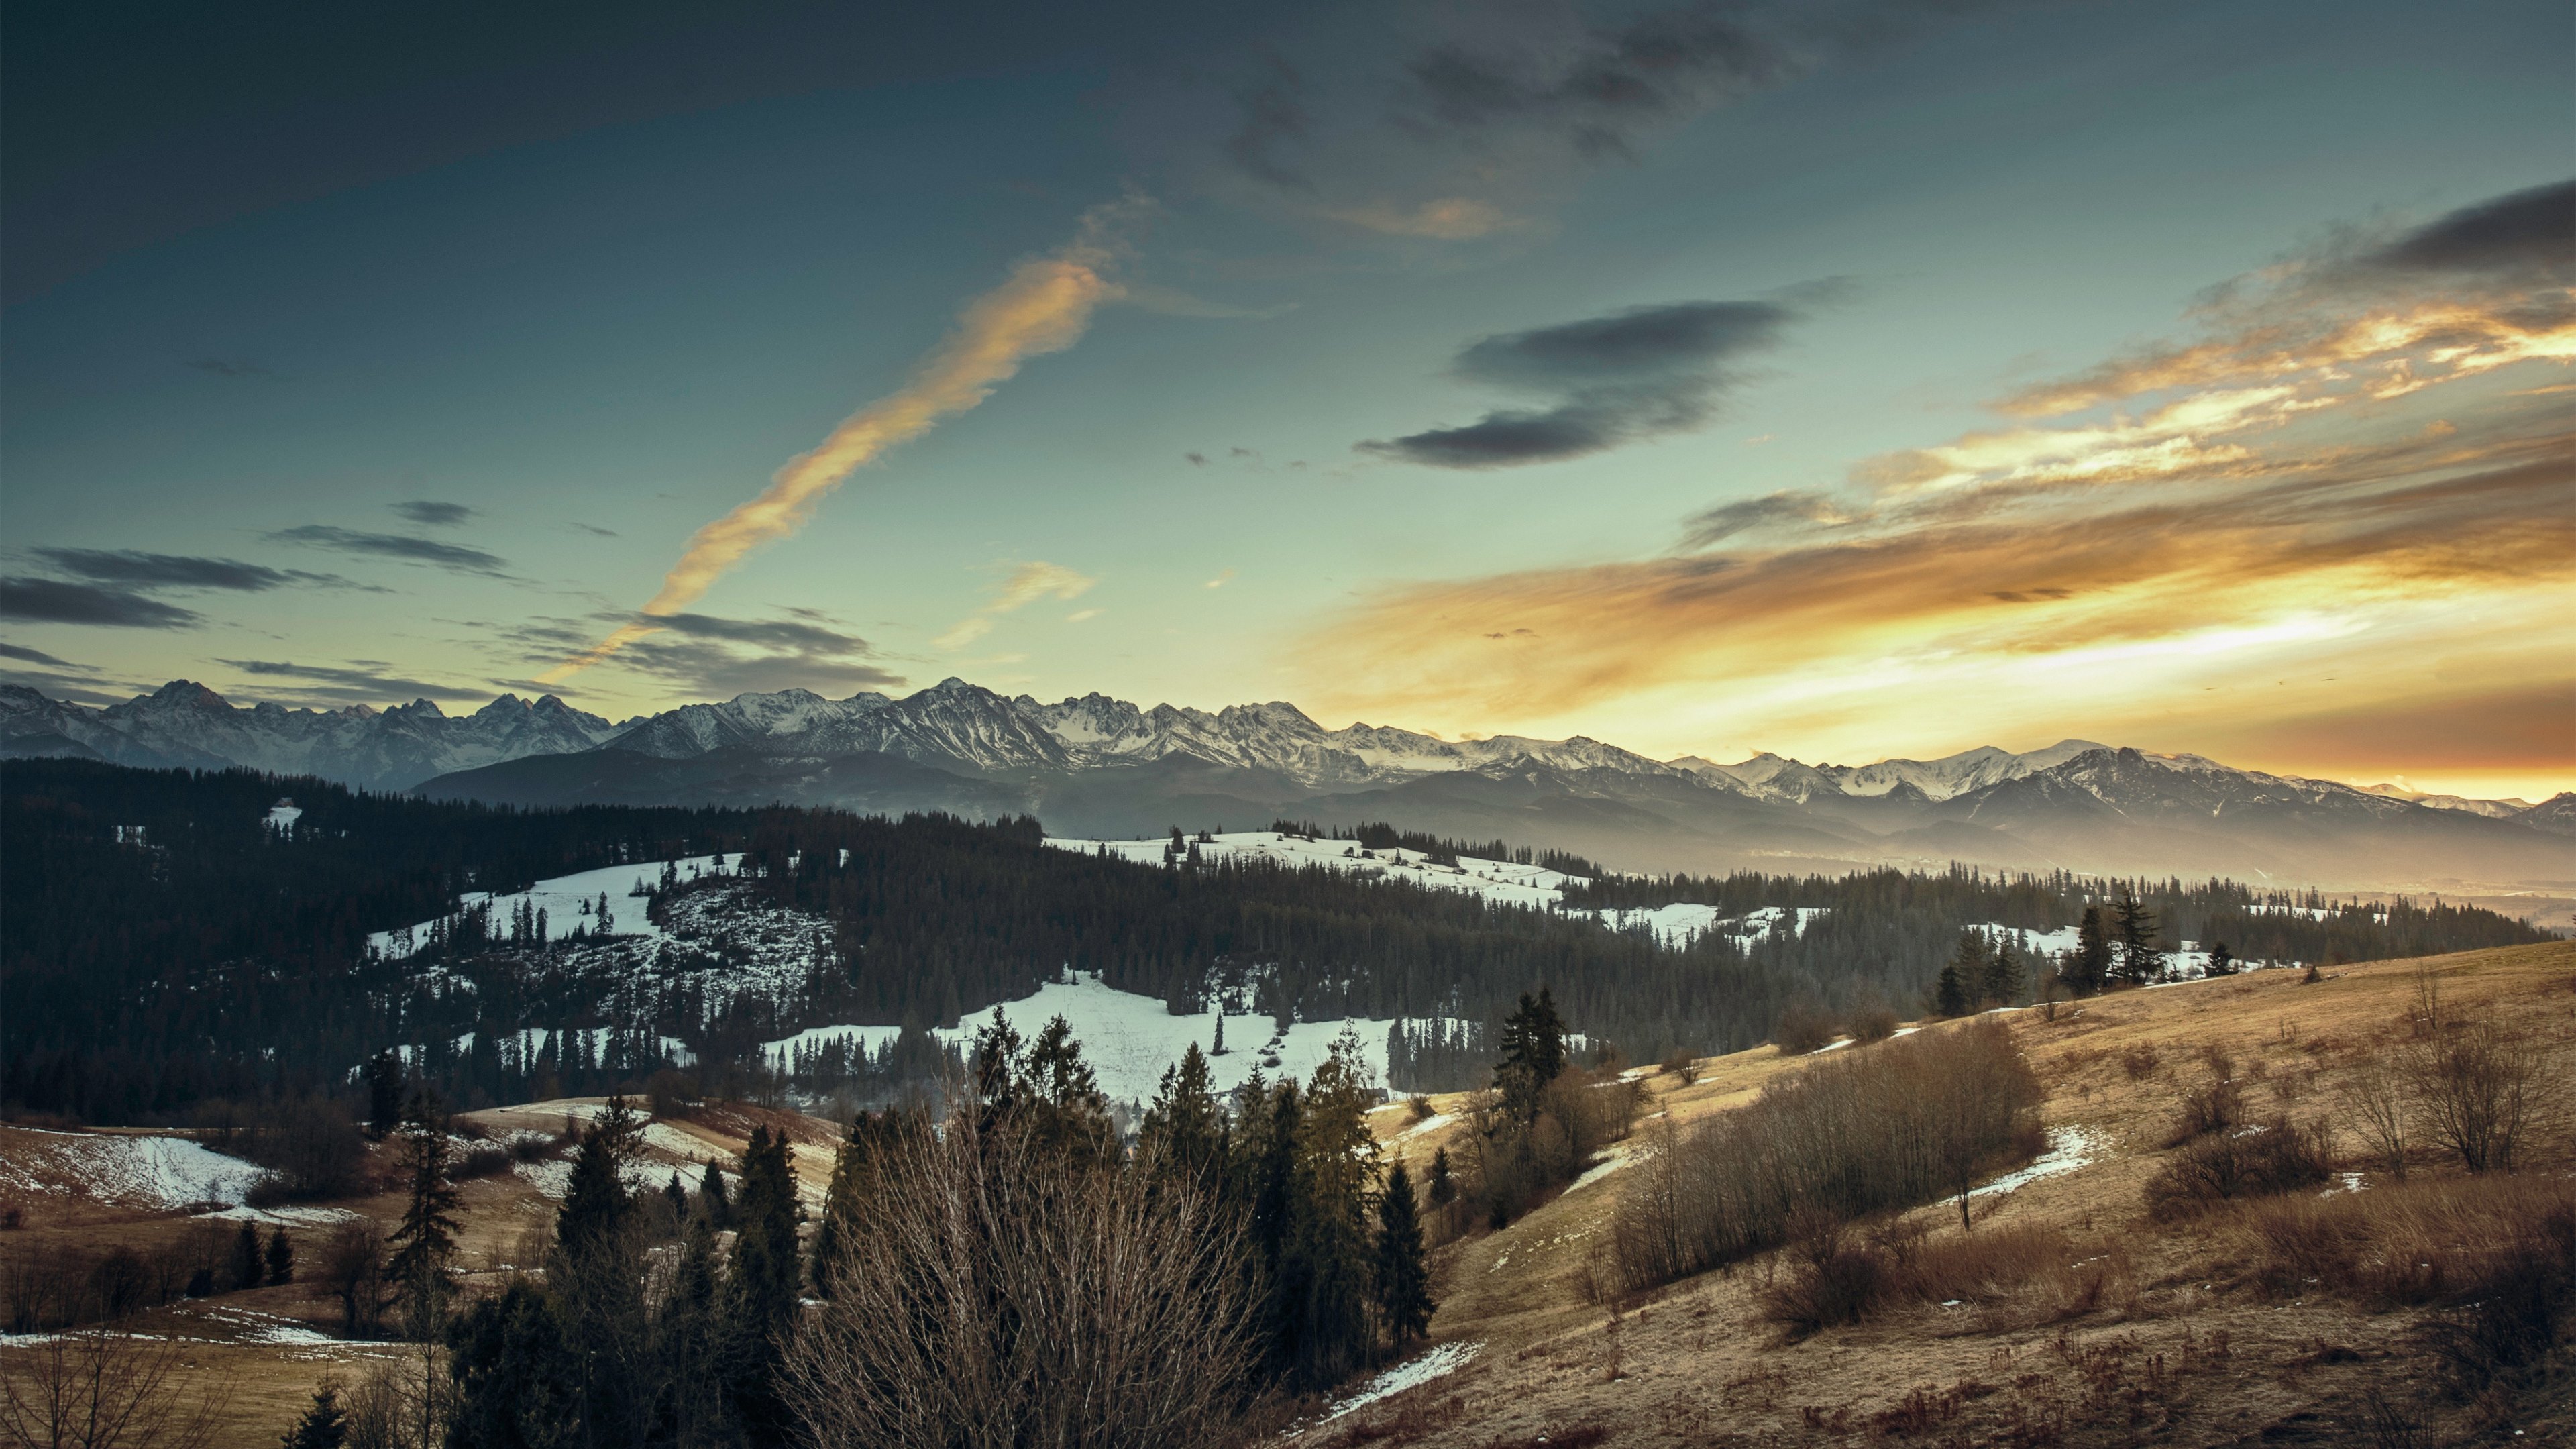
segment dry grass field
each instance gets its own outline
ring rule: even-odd
[[[2048,1090],[2044,1121],[2072,1167],[1973,1199],[1974,1227],[1963,1233],[1952,1204],[1928,1205],[1879,1228],[1909,1255],[1908,1284],[1862,1321],[1789,1343],[1762,1310],[1781,1263],[1760,1258],[1626,1298],[1603,1289],[1611,1219],[1624,1170],[1596,1176],[1498,1232],[1472,1234],[1440,1249],[1434,1343],[1473,1348],[1463,1367],[1305,1429],[1300,1444],[1445,1446],[1915,1443],[1968,1445],[2576,1443],[2576,1376],[2564,1347],[2517,1392],[2455,1393],[2432,1339],[2463,1289],[2517,1236],[2576,1229],[2576,1096],[2555,1089],[2527,1133],[2515,1172],[2469,1177],[2429,1141],[2414,1147],[2401,1186],[2345,1124],[2336,1099],[2344,1079],[2405,1045],[2428,978],[2452,1019],[2496,1021],[2542,1053],[2546,1088],[2576,1081],[2576,942],[2331,968],[2313,984],[2289,970],[2128,992],[2008,1017]],[[2165,1160],[2186,1093],[2205,1085],[2212,1048],[2231,1060],[2248,1121],[2323,1127],[2336,1172],[2327,1189],[2152,1220],[2143,1189]],[[1769,1047],[1698,1062],[1695,1080],[1654,1072],[1647,1109],[1681,1125],[1746,1104],[1772,1077],[1802,1065]],[[1412,1131],[1408,1112],[1379,1116],[1386,1147],[1420,1167],[1462,1124]],[[2386,1281],[2396,1259],[2416,1265],[2413,1282]],[[1653,1119],[1622,1149],[1644,1150]]]
[[[2433,1343],[2461,1295],[2553,1211],[2576,1225],[2576,1095],[2559,1093],[2527,1128],[2515,1170],[2470,1177],[2430,1141],[2417,1142],[2400,1185],[2338,1110],[2339,1089],[2359,1071],[2407,1046],[2428,980],[2452,1021],[2494,1021],[2544,1055],[2547,1084],[2576,1081],[2576,942],[2334,968],[2313,984],[2288,971],[2122,993],[2004,1017],[2047,1088],[2048,1155],[1971,1200],[1975,1226],[1963,1233],[1953,1204],[1931,1204],[1874,1227],[1903,1265],[1867,1317],[1793,1342],[1765,1314],[1765,1295],[1787,1272],[1775,1254],[1636,1294],[1617,1293],[1607,1257],[1618,1194],[1661,1134],[1746,1105],[1775,1077],[1810,1064],[1769,1047],[1699,1061],[1688,1074],[1641,1068],[1645,1120],[1593,1172],[1501,1231],[1474,1230],[1439,1247],[1433,1340],[1461,1366],[1286,1435],[1303,1449],[1351,1446],[1890,1444],[1965,1445],[2576,1443],[2576,1377],[2566,1350],[2479,1393],[2458,1393]],[[391,1221],[401,1204],[390,1191],[282,1215],[299,1248],[299,1281],[153,1308],[129,1327],[173,1346],[182,1388],[221,1399],[215,1445],[270,1446],[325,1375],[348,1380],[416,1350],[388,1340],[348,1341],[315,1264],[338,1213]],[[2324,1189],[2152,1218],[2144,1187],[2180,1149],[2168,1146],[2187,1095],[2208,1084],[2213,1049],[2230,1063],[2245,1122],[2321,1127],[2335,1174]],[[147,1254],[209,1223],[184,1211],[63,1192],[0,1173],[0,1211],[18,1210],[0,1245],[10,1263],[94,1256],[121,1244]],[[738,1155],[755,1124],[789,1131],[809,1207],[819,1207],[836,1133],[828,1121],[726,1105],[648,1129],[649,1176]],[[545,1160],[466,1181],[462,1270],[486,1280],[528,1260],[553,1218]],[[1421,1172],[1462,1131],[1463,1097],[1440,1097],[1428,1124],[1398,1103],[1372,1117],[1384,1149]],[[472,1114],[487,1133],[556,1134],[597,1102],[583,1099]],[[32,1159],[45,1135],[0,1126],[0,1164]]]

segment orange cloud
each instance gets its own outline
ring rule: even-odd
[[[1108,230],[1139,203],[1125,202],[1093,210],[1077,240],[1055,253],[1022,262],[1004,283],[967,306],[956,328],[917,368],[906,387],[851,414],[819,445],[780,468],[765,491],[697,530],[642,613],[649,619],[676,614],[701,598],[715,581],[757,547],[794,533],[823,499],[859,468],[953,415],[978,406],[1030,357],[1068,349],[1082,336],[1096,307],[1119,294],[1104,273],[1115,252]],[[550,684],[590,666],[661,626],[640,620],[621,627],[591,649],[538,676]]]

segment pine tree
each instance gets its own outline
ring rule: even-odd
[[[1971,1009],[1967,990],[1958,963],[1954,960],[1944,965],[1937,981],[1933,1002],[1935,1014],[1946,1017],[1964,1016]]]
[[[285,1285],[294,1281],[295,1255],[292,1243],[281,1224],[273,1230],[265,1255],[268,1281],[273,1285]]]
[[[344,1449],[348,1434],[348,1414],[339,1406],[337,1385],[327,1381],[317,1387],[312,1396],[312,1405],[281,1438],[282,1449]]]
[[[2213,977],[2228,976],[2238,973],[2239,964],[2225,941],[2214,941],[2209,945],[2206,975]]]
[[[623,1181],[623,1169],[634,1153],[641,1129],[622,1097],[612,1097],[583,1133],[556,1222],[557,1247],[576,1263],[611,1247],[629,1224],[633,1201]]]
[[[2026,977],[2023,965],[2010,939],[1997,940],[1992,954],[1988,956],[1981,979],[1980,994],[1987,1003],[2000,1006],[2017,1006],[2026,986]]]
[[[1959,934],[1952,957],[1942,973],[1943,986],[1936,990],[1936,1005],[1942,1015],[1959,1016],[1973,1010],[1979,1005],[1988,963],[1988,943],[1983,933],[1969,928]],[[1950,984],[1956,985],[1956,1006],[1947,1004],[1952,998]]]
[[[711,1159],[706,1165],[698,1192],[698,1206],[713,1227],[721,1231],[731,1226],[732,1211],[723,1174],[718,1163]]]
[[[2106,982],[2112,961],[2112,953],[2101,910],[2098,906],[2088,905],[2083,911],[2077,931],[2077,943],[2060,973],[2069,990],[2079,997],[2097,994]]]
[[[1505,1021],[1501,1037],[1501,1059],[1495,1071],[1495,1086],[1503,1093],[1506,1108],[1515,1120],[1525,1123],[1536,1119],[1539,1095],[1562,1072],[1565,1061],[1565,1032],[1547,987],[1542,987],[1535,998],[1524,992],[1517,1007]]]
[[[403,1069],[399,1056],[390,1048],[370,1059],[367,1072],[369,1099],[368,1135],[381,1141],[400,1125],[403,1107]]]
[[[602,1442],[585,1419],[580,1390],[585,1366],[563,1337],[563,1318],[542,1288],[527,1279],[516,1279],[498,1295],[477,1300],[456,1319],[449,1332],[449,1371],[455,1391],[447,1443],[456,1446],[563,1446]]]
[[[264,1278],[264,1264],[260,1242],[255,1226],[246,1219],[241,1222],[233,1243],[228,1264],[229,1287],[236,1290],[257,1288]]]
[[[435,1333],[446,1302],[447,1265],[456,1247],[458,1192],[447,1176],[448,1142],[435,1123],[433,1109],[425,1094],[417,1097],[402,1129],[401,1158],[410,1189],[406,1212],[388,1240],[395,1250],[387,1268],[389,1276],[401,1287],[411,1318],[413,1336],[427,1342]]]
[[[2162,951],[2156,946],[2157,924],[2151,909],[2125,888],[2114,904],[2114,922],[2113,935],[2118,951],[2115,969],[2120,977],[2132,985],[2144,985],[2162,976],[2165,964]]]
[[[1293,1353],[1288,1361],[1299,1380],[1316,1387],[1337,1382],[1362,1361],[1374,1336],[1369,1320],[1371,1249],[1366,1223],[1377,1148],[1364,1116],[1372,1092],[1364,1082],[1357,1039],[1346,1031],[1308,1081],[1295,1140],[1288,1231],[1282,1262],[1281,1286],[1293,1329]]]
[[[685,1235],[690,1217],[691,1197],[675,1167],[664,1189],[664,1197],[672,1212],[673,1231],[677,1235]]]
[[[1394,1344],[1400,1348],[1426,1332],[1435,1306],[1430,1293],[1424,1243],[1411,1178],[1400,1158],[1389,1171],[1378,1206],[1379,1231],[1376,1246],[1373,1282],[1374,1298],[1381,1320]]]
[[[1212,1195],[1221,1190],[1229,1145],[1224,1111],[1212,1092],[1206,1060],[1192,1042],[1177,1067],[1167,1068],[1141,1125],[1138,1142],[1140,1155],[1156,1172]]]
[[[727,1397],[740,1424],[755,1442],[784,1441],[789,1430],[788,1413],[775,1388],[784,1336],[794,1321],[803,1276],[798,1256],[798,1223],[802,1217],[793,1180],[792,1151],[783,1134],[773,1137],[765,1127],[756,1127],[741,1164],[743,1185],[723,1307],[722,1354]]]
[[[1224,1031],[1224,1008],[1220,1000],[1216,1013],[1213,1039],[1210,1052],[1211,1056],[1224,1056],[1228,1050],[1225,1044]]]
[[[1429,1171],[1426,1187],[1428,1200],[1435,1207],[1445,1207],[1457,1197],[1457,1189],[1446,1146],[1436,1149]]]
[[[856,1230],[859,1216],[870,1194],[872,1172],[880,1134],[877,1117],[862,1111],[853,1118],[838,1151],[812,1253],[811,1275],[817,1296],[830,1297],[832,1271],[841,1248]]]

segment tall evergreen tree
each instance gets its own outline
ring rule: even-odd
[[[1230,1145],[1225,1113],[1212,1091],[1206,1060],[1192,1042],[1178,1065],[1165,1069],[1155,1099],[1146,1112],[1139,1133],[1139,1151],[1154,1170],[1211,1195],[1221,1192]]]
[[[390,1048],[370,1059],[367,1070],[369,1102],[368,1130],[371,1137],[381,1141],[400,1125],[404,1103],[403,1068],[399,1056]]]
[[[1982,996],[1989,959],[1989,942],[1984,933],[1973,928],[1960,933],[1940,979],[1942,984],[1936,990],[1936,1002],[1943,1015],[1957,1016],[1976,1009]],[[1952,983],[1957,987],[1957,1007],[1941,1004]]]
[[[782,1134],[773,1136],[765,1127],[755,1127],[741,1165],[743,1185],[737,1214],[738,1226],[722,1301],[722,1370],[731,1409],[742,1429],[758,1443],[785,1439],[792,1428],[777,1392],[776,1377],[785,1334],[794,1322],[803,1276],[798,1254],[798,1224],[802,1217],[793,1178],[792,1149]]]
[[[2206,970],[2207,976],[2216,977],[2237,974],[2241,967],[2225,941],[2213,941],[2208,948]]]
[[[1980,982],[1980,995],[1986,1003],[1999,1006],[2013,1006],[2019,1003],[2027,984],[2024,966],[2009,937],[1998,939],[1986,960]]]
[[[273,1230],[265,1255],[267,1278],[272,1285],[284,1285],[294,1281],[295,1261],[294,1247],[281,1224]]]
[[[1366,1357],[1374,1334],[1369,1320],[1371,1246],[1367,1225],[1377,1148],[1364,1116],[1373,1093],[1365,1082],[1356,1038],[1346,1031],[1309,1079],[1296,1135],[1288,1230],[1280,1281],[1294,1328],[1292,1367],[1299,1381],[1318,1387],[1340,1381]]]
[[[395,1250],[386,1270],[401,1290],[414,1336],[426,1341],[434,1337],[443,1316],[448,1285],[447,1268],[457,1245],[459,1194],[448,1176],[448,1140],[435,1122],[433,1109],[425,1095],[414,1098],[413,1108],[401,1130],[401,1161],[410,1186],[406,1211],[388,1241]]]
[[[2153,912],[2133,893],[2124,889],[2114,904],[2113,934],[2118,954],[2113,967],[2120,978],[2132,985],[2144,985],[2157,979],[2163,974],[2165,962],[2163,953],[2157,944],[2158,925]]]
[[[1944,965],[1937,980],[1933,995],[1933,1008],[1936,1015],[1947,1017],[1965,1016],[1971,1009],[1969,992],[1957,962],[1954,960]]]
[[[1457,1197],[1457,1186],[1453,1176],[1446,1145],[1436,1149],[1427,1177],[1426,1194],[1433,1207],[1444,1207]]]
[[[732,1208],[721,1167],[715,1160],[709,1160],[702,1175],[698,1195],[699,1210],[707,1217],[714,1228],[722,1230],[732,1226]]]
[[[265,1264],[260,1240],[255,1225],[246,1219],[241,1224],[232,1246],[229,1265],[230,1283],[236,1290],[260,1287],[265,1275]]]
[[[2106,983],[2113,959],[2111,945],[2099,905],[2087,905],[2082,912],[2077,931],[2077,941],[2061,973],[2069,991],[2080,997],[2098,993]]]
[[[1496,1068],[1495,1085],[1503,1094],[1507,1111],[1518,1121],[1527,1122],[1536,1118],[1539,1094],[1562,1072],[1565,1062],[1565,1031],[1548,988],[1543,985],[1535,997],[1523,992],[1515,1010],[1505,1019],[1500,1041],[1501,1059]]]
[[[477,1300],[449,1328],[449,1372],[456,1390],[447,1441],[451,1449],[566,1449],[609,1441],[587,1432],[579,1392],[581,1367],[564,1341],[560,1316],[542,1288],[530,1279],[516,1279],[497,1295]]]
[[[1374,1299],[1381,1321],[1398,1349],[1426,1332],[1435,1306],[1431,1295],[1425,1249],[1411,1177],[1401,1158],[1390,1168],[1378,1205],[1378,1229],[1373,1279]]]

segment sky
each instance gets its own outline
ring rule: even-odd
[[[717,7],[646,2],[613,7],[11,6],[0,39],[0,680],[95,704],[189,677],[234,698],[324,708],[551,693],[612,719],[756,689],[907,692],[952,676],[1049,699],[1091,692],[1201,707],[1285,698],[1327,724],[1599,738],[1650,754],[1852,763],[2085,738],[2299,775],[2534,801],[2576,786],[2576,19],[2565,5],[1776,3],[956,6],[917,16],[776,0]]]

